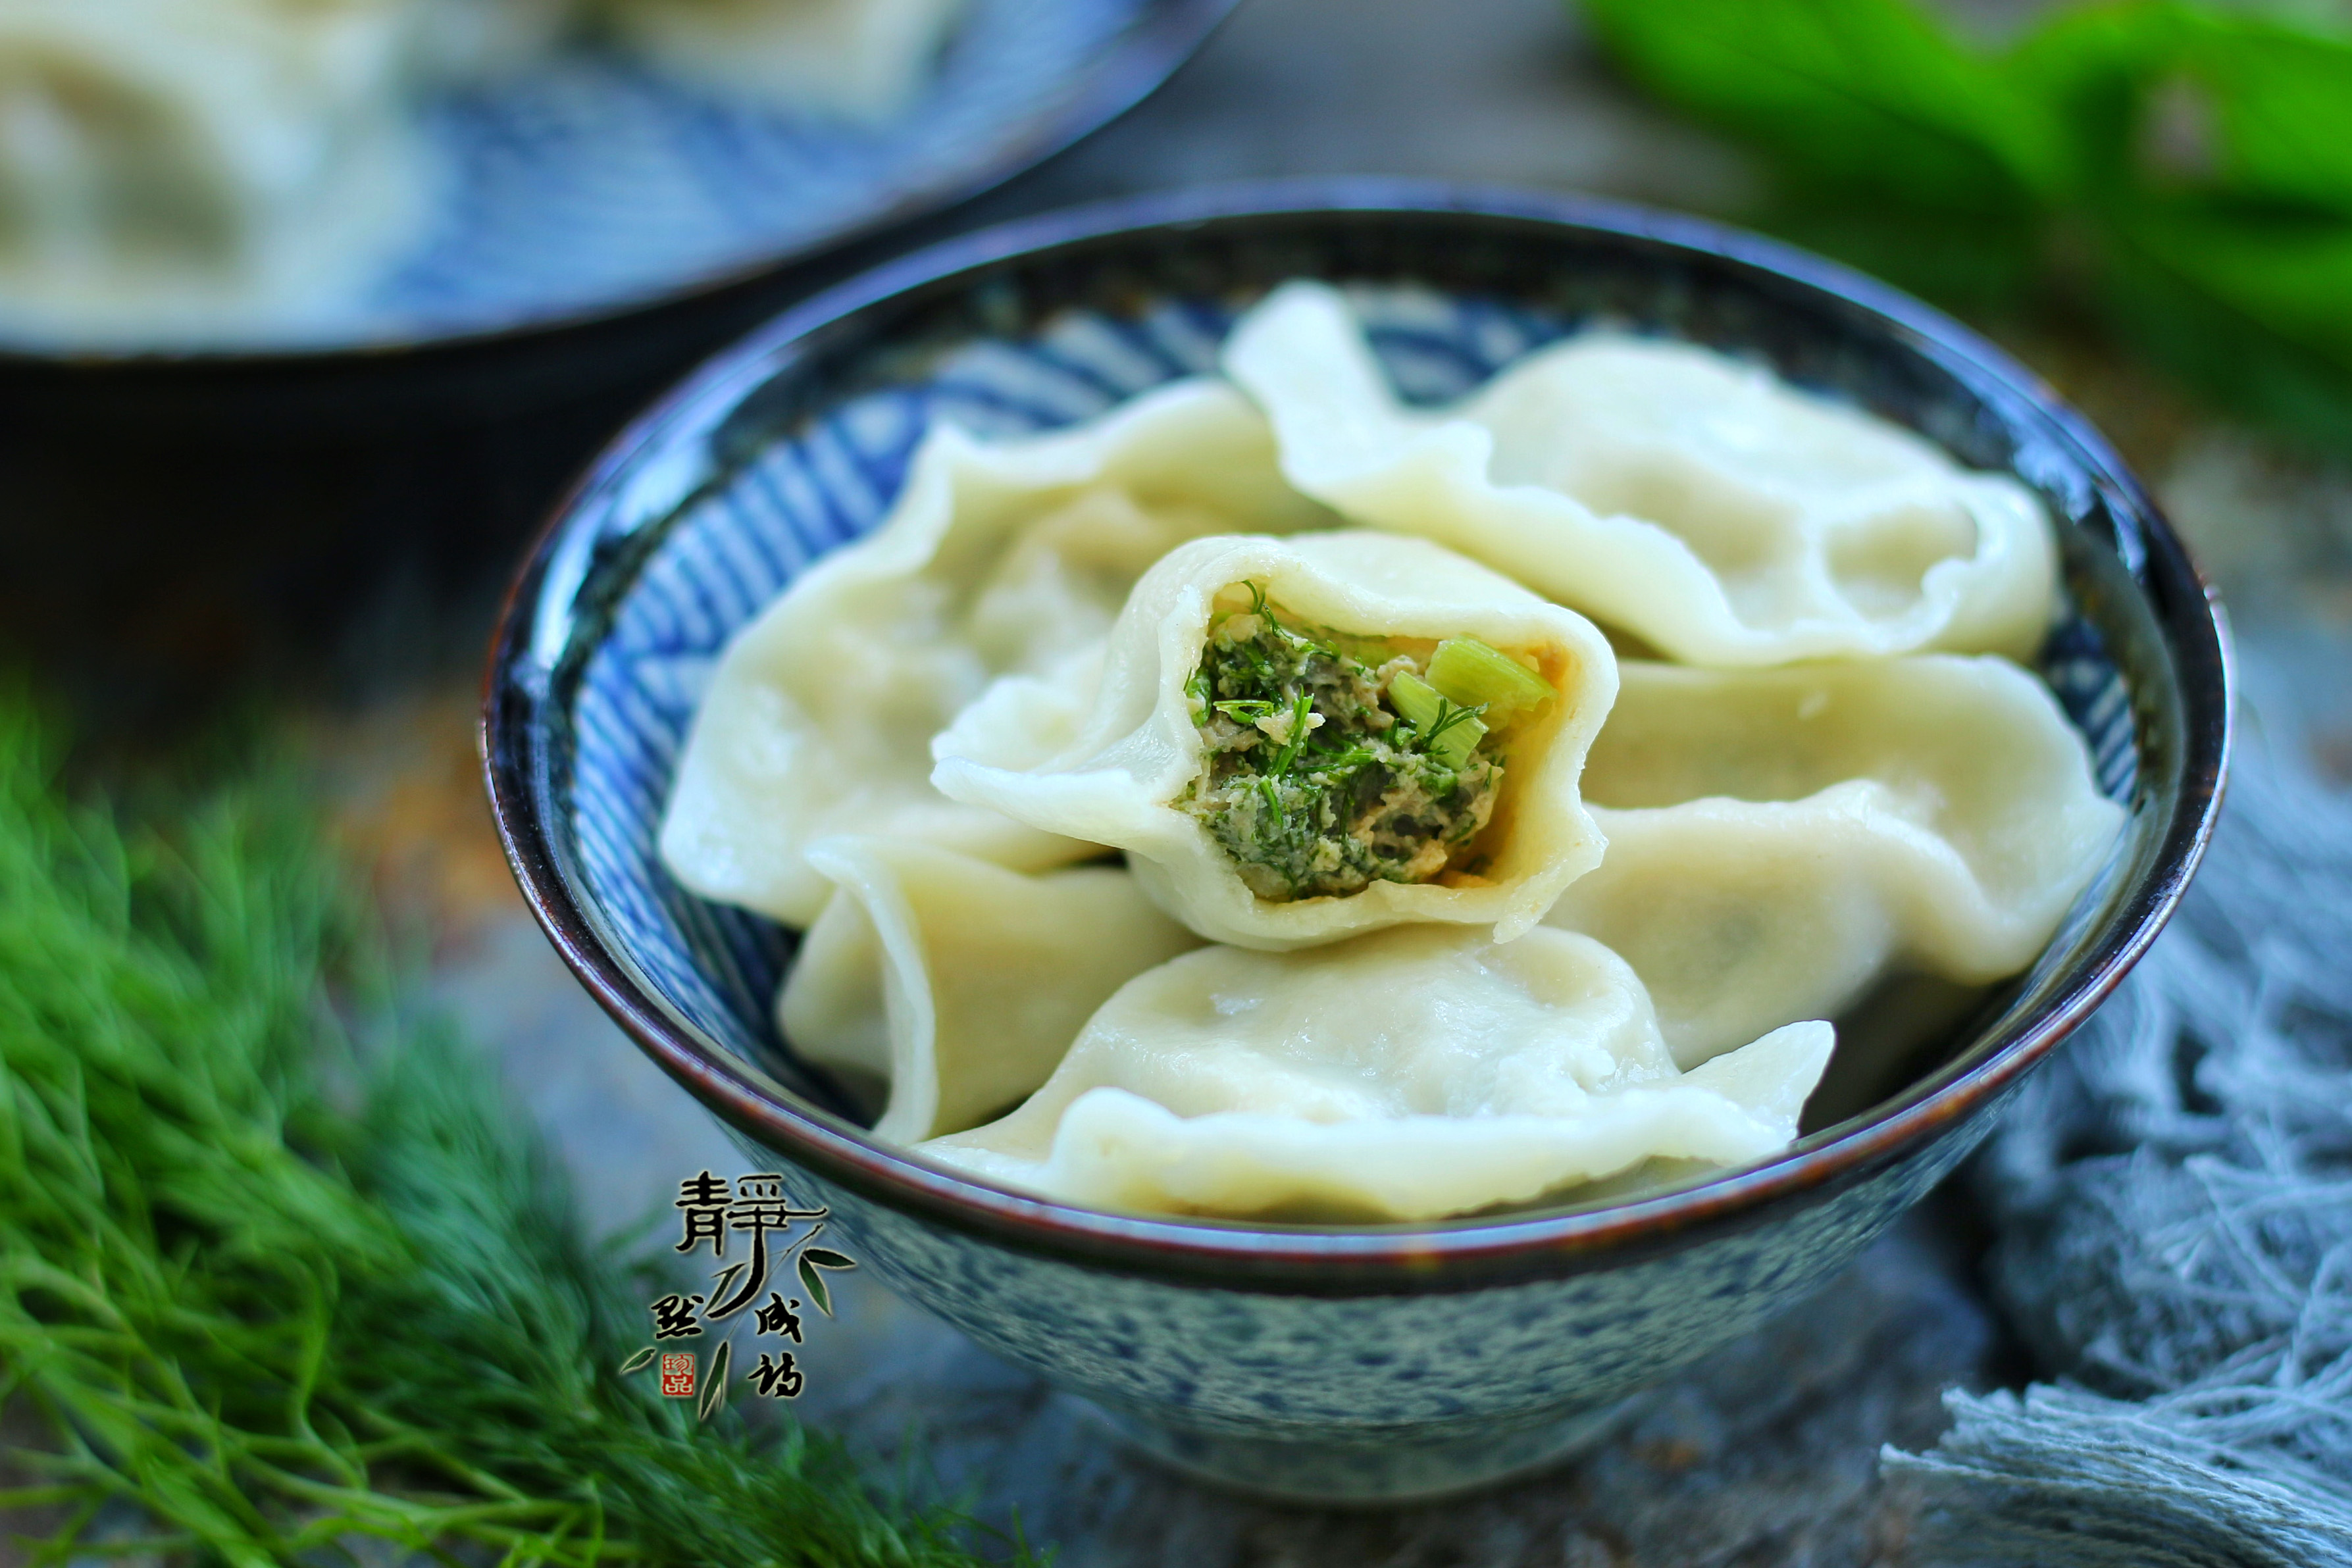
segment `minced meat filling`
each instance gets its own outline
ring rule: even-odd
[[[1188,688],[1209,766],[1178,803],[1203,821],[1255,894],[1274,901],[1351,894],[1378,880],[1419,883],[1472,861],[1470,842],[1492,818],[1502,763],[1474,748],[1457,765],[1433,748],[1455,716],[1475,712],[1448,706],[1425,730],[1402,716],[1388,694],[1399,672],[1420,673],[1417,660],[1399,654],[1373,668],[1342,650],[1336,639],[1318,640],[1276,620],[1254,584],[1252,609],[1218,617]]]

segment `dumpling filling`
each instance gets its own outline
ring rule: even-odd
[[[1481,860],[1475,842],[1493,814],[1505,768],[1488,722],[1538,707],[1554,695],[1541,677],[1474,638],[1450,640],[1424,657],[1389,645],[1285,623],[1253,582],[1222,595],[1200,663],[1186,686],[1208,765],[1177,803],[1202,821],[1255,896],[1275,902],[1353,894],[1377,879],[1416,884],[1452,872],[1475,874]]]

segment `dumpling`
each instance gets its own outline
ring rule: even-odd
[[[1790,1019],[1837,1017],[1889,971],[1924,972],[1965,984],[1985,984],[2028,968],[2115,846],[2126,813],[2098,790],[2084,744],[2039,680],[1998,657],[1925,656],[1727,673],[1625,660],[1619,702],[1586,763],[1583,793],[1609,843],[1601,865],[1566,890],[1548,923],[1591,935],[1626,958],[1644,981],[1676,1061],[1689,1068]]]
[[[400,0],[14,0],[0,8],[0,99],[8,130],[0,139],[0,323],[12,332],[82,340],[117,337],[142,342],[201,338],[228,326],[296,323],[352,292],[419,229],[425,189],[421,150],[408,120],[407,90],[416,55],[417,8]]]
[[[2054,540],[2040,503],[2009,477],[1964,472],[1925,440],[1869,415],[1797,392],[1766,372],[1696,347],[1595,333],[1529,355],[1454,407],[1422,413],[1397,401],[1339,293],[1325,285],[1296,281],[1278,289],[1237,326],[1224,350],[1224,367],[1273,419],[1291,481],[1360,525],[1423,535],[1476,558],[1559,601],[1638,635],[1671,659],[1739,667],[1822,656],[1888,654],[1929,648],[2032,656],[2048,628],[2054,602]]]
[[[810,846],[809,861],[839,889],[807,934],[779,998],[779,1024],[793,1047],[878,1111],[876,1135],[902,1144],[968,1128],[1015,1103],[1046,1082],[1093,1011],[1130,977],[1198,946],[1200,940],[1145,901],[1123,869],[1088,866],[1029,876],[919,841],[840,836]]]
[[[417,74],[429,86],[479,83],[541,61],[562,43],[577,20],[578,0],[404,0],[418,13]],[[303,4],[306,0],[278,0],[281,4]],[[382,5],[396,0],[372,0]]]
[[[1264,419],[1229,385],[1199,378],[1153,391],[1086,426],[1030,438],[985,444],[947,425],[925,438],[894,511],[874,534],[818,561],[727,645],[690,731],[661,830],[660,850],[671,872],[689,889],[804,927],[823,908],[832,884],[803,862],[803,846],[828,832],[919,838],[1023,871],[1089,859],[1098,851],[1070,835],[1024,825],[986,806],[953,802],[930,788],[930,738],[1000,674],[1049,674],[1093,657],[1138,577],[1179,541],[1241,528],[1279,532],[1330,520],[1280,480]],[[1043,731],[1030,744],[1049,747],[1058,737]]]
[[[1044,1088],[1001,1122],[919,1145],[918,1153],[984,1179],[1087,1206],[1150,1212],[1366,1220],[1423,1219],[1530,1199],[1660,1158],[1738,1165],[1784,1147],[1834,1045],[1830,1025],[1813,1021],[1784,1029],[1686,1074],[1675,1070],[1633,971],[1598,942],[1545,927],[1502,946],[1479,930],[1418,925],[1281,956],[1214,946],[1178,958],[1128,983],[1096,1014]]]
[[[1059,678],[1004,681],[934,741],[940,792],[1051,831],[1123,848],[1148,894],[1210,939],[1269,950],[1297,946],[1410,920],[1488,925],[1506,941],[1534,925],[1565,886],[1599,860],[1602,842],[1578,800],[1577,772],[1615,693],[1614,655],[1583,618],[1427,541],[1377,533],[1332,532],[1281,539],[1249,535],[1196,539],[1172,551],[1138,582],[1095,668],[1075,664]],[[1040,758],[1034,737],[1084,710],[1067,744]]]
[[[610,0],[609,16],[621,37],[673,75],[778,108],[869,121],[884,120],[905,110],[919,92],[965,0]]]

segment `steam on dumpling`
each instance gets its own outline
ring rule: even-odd
[[[249,320],[286,323],[354,289],[416,232],[425,188],[405,95],[417,56],[417,6],[396,0],[13,0],[0,14],[0,299],[8,329],[40,336],[177,339]]]
[[[692,83],[784,110],[874,121],[903,112],[929,79],[944,39],[964,6],[964,0],[609,0],[606,10],[621,37],[661,68]]]
[[[814,838],[845,832],[919,839],[1019,870],[1041,870],[1099,852],[1069,834],[1023,824],[984,804],[952,802],[930,787],[930,738],[998,675],[1057,674],[1094,657],[1136,579],[1179,541],[1241,528],[1280,532],[1329,521],[1280,480],[1264,419],[1229,386],[1201,379],[1169,384],[1084,427],[1023,440],[984,444],[949,425],[935,429],[918,451],[898,504],[875,534],[817,562],[728,644],[690,732],[660,835],[664,861],[687,887],[803,927],[823,909],[832,885],[802,858]],[[1038,709],[1025,716],[1024,745],[1049,752],[1076,716]]]
[[[1566,891],[1548,922],[1591,935],[1625,957],[1644,980],[1676,1061],[1690,1067],[1791,1019],[1838,1017],[1890,970],[1924,972],[1971,986],[2005,977],[2030,967],[2113,849],[2126,813],[2099,792],[2084,743],[2041,682],[1998,657],[1927,656],[1729,673],[1624,661],[1619,702],[1587,761],[1583,792],[1610,844],[1602,864]]]
[[[1280,956],[1217,946],[1182,956],[1131,980],[1101,1008],[1047,1083],[1014,1113],[982,1128],[921,1145],[918,1152],[982,1178],[1078,1204],[1150,1212],[1342,1219],[1421,1219],[1532,1199],[1662,1158],[1731,1165],[1759,1159],[1786,1145],[1834,1044],[1830,1025],[1813,1021],[1784,1029],[1687,1074],[1675,1070],[1633,972],[1596,941],[1543,927],[1509,945],[1462,927],[1409,926]]]
[[[1103,651],[1101,667],[1074,664],[1055,678],[1004,681],[937,738],[935,783],[949,798],[994,809],[1039,829],[1123,848],[1147,894],[1212,940],[1279,950],[1411,920],[1488,925],[1506,941],[1532,926],[1567,884],[1598,861],[1602,844],[1577,798],[1577,771],[1615,693],[1614,657],[1591,624],[1464,558],[1417,538],[1342,531],[1280,539],[1256,536],[1202,538],[1172,551],[1139,581]],[[1050,714],[1084,712],[1067,743],[1042,756],[1034,737]]]
[[[785,1038],[804,1059],[826,1069],[877,1113],[875,1135],[899,1144],[966,1129],[1015,1103],[1046,1082],[1093,1011],[1129,978],[1198,945],[1200,940],[1145,901],[1123,869],[1085,866],[1031,877],[920,842],[845,837],[822,841],[808,851],[811,863],[840,888],[805,937],[778,1002],[778,1019]]]
[[[1455,407],[1424,413],[1398,402],[1339,293],[1324,285],[1295,281],[1280,288],[1237,326],[1223,355],[1227,371],[1268,411],[1292,482],[1361,525],[1423,535],[1460,550],[1689,663],[1735,666],[1935,648],[2032,656],[2054,606],[2054,542],[2040,503],[2009,477],[1964,472],[1928,443],[1884,421],[1794,392],[1768,373],[1693,346],[1602,335],[1579,337],[1521,360]]]

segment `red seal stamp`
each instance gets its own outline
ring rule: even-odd
[[[659,1371],[660,1392],[664,1396],[689,1398],[695,1396],[697,1375],[697,1358],[694,1353],[666,1352],[661,1354]]]

